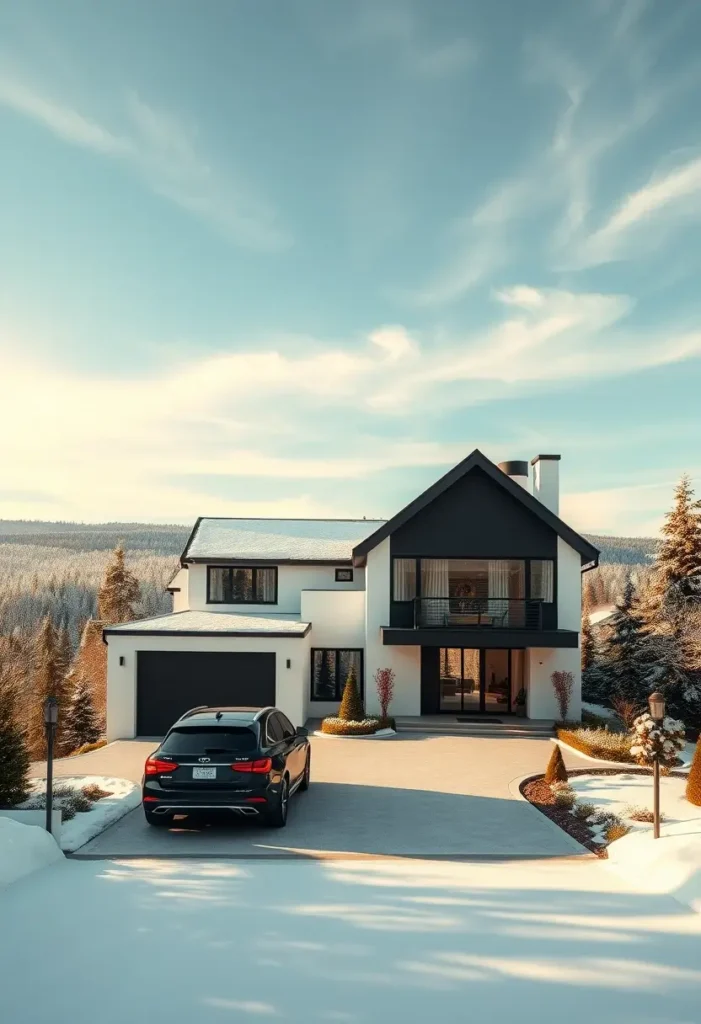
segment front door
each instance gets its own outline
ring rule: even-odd
[[[511,712],[511,661],[509,649],[440,648],[439,653],[439,711],[468,714],[484,713],[501,714]]]

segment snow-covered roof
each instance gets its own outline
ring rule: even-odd
[[[311,627],[311,623],[300,621],[296,614],[281,614],[259,615],[212,611],[186,610],[170,614],[109,626],[104,629],[104,635],[117,634],[129,635],[150,634],[190,634],[267,635],[299,637],[305,636]]]
[[[374,532],[385,520],[218,519],[214,518],[203,518],[198,521],[183,555],[183,560],[218,559],[246,559],[308,561],[351,561],[353,547]]]

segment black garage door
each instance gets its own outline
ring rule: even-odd
[[[171,652],[138,652],[137,693],[137,736],[162,736],[180,715],[197,705],[262,706],[275,704],[275,653]]]

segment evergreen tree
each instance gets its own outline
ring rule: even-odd
[[[605,656],[607,674],[610,680],[612,694],[643,704],[649,691],[644,628],[645,624],[636,601],[633,581],[629,574],[626,580],[623,597],[618,603],[611,621],[611,630],[607,640]]]
[[[65,718],[64,745],[68,753],[76,750],[85,744],[97,742],[101,735],[90,686],[85,677],[80,674],[75,677],[70,700],[67,704]]]
[[[544,775],[544,781],[549,784],[557,782],[568,782],[568,774],[559,744],[555,744]]]
[[[362,721],[366,718],[362,700],[359,694],[358,689],[355,668],[351,666],[347,677],[342,700],[339,710],[338,717],[345,721]]]
[[[13,806],[26,798],[28,790],[27,782],[30,764],[30,760],[23,732],[18,723],[18,705],[16,684],[10,672],[0,667],[0,806]]]
[[[582,613],[581,636],[581,667],[583,675],[594,666],[594,643],[590,618],[591,610],[589,594],[585,590]]]
[[[126,567],[124,547],[120,544],[114,551],[113,560],[107,568],[104,579],[99,591],[98,598],[99,619],[109,623],[116,623],[130,621],[136,617],[134,606],[140,599],[140,589],[137,577]]]
[[[654,573],[654,589],[660,611],[664,614],[665,610],[674,611],[689,600],[701,601],[701,501],[695,500],[689,477],[684,475],[676,489],[674,507],[666,516],[662,530],[663,540],[658,550]]]
[[[72,649],[69,632],[65,622],[57,632],[57,657],[58,663],[57,670],[64,680],[69,671],[72,655]]]
[[[59,721],[55,739],[57,753],[62,749],[63,721],[66,704],[66,686],[56,630],[51,619],[47,614],[43,621],[35,642],[33,671],[32,704],[29,734],[29,743],[32,753],[39,757],[43,756],[45,749],[44,705],[47,697],[55,697],[59,707]]]

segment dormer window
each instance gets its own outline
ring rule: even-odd
[[[208,588],[207,601],[211,604],[277,604],[277,567],[208,566]]]

